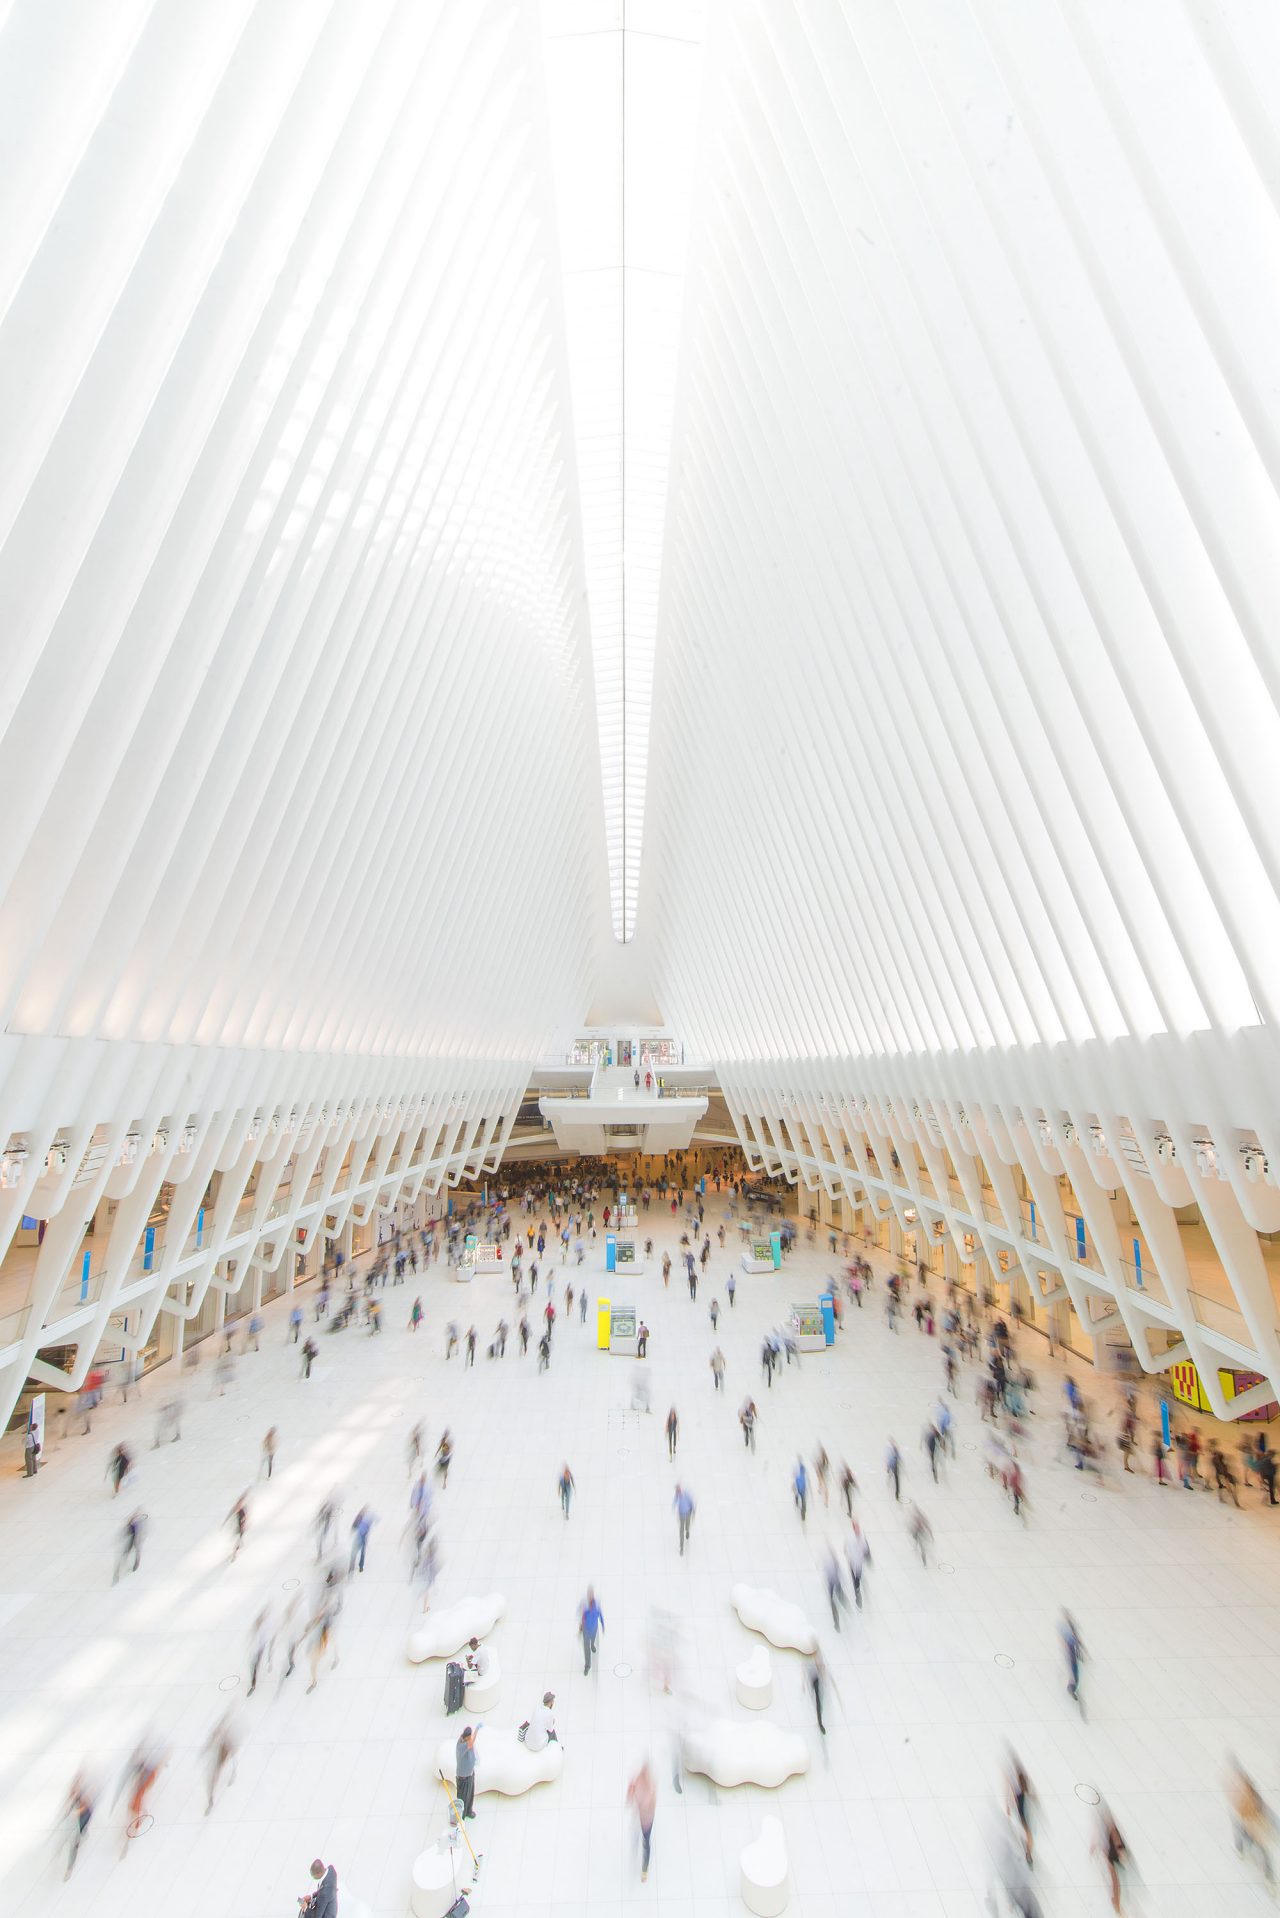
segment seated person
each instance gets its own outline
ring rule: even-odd
[[[549,1742],[558,1742],[553,1713],[555,1694],[549,1691],[544,1694],[541,1706],[535,1710],[523,1729],[525,1748],[533,1752],[545,1749]]]
[[[469,1641],[469,1646],[464,1674],[464,1686],[469,1686],[485,1678],[491,1669],[492,1656],[487,1647],[483,1646],[477,1638],[473,1637]]]

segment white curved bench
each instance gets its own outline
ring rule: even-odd
[[[807,1747],[801,1735],[767,1724],[751,1724],[733,1720],[718,1720],[685,1737],[682,1746],[682,1762],[686,1770],[708,1776],[716,1784],[729,1788],[748,1783],[770,1788],[778,1787],[791,1775],[807,1772],[810,1760]]]
[[[751,1629],[759,1632],[775,1646],[811,1654],[817,1650],[817,1633],[801,1609],[767,1588],[756,1588],[740,1583],[732,1587],[730,1596],[732,1604],[742,1622]]]
[[[779,1918],[789,1902],[790,1892],[789,1864],[783,1830],[778,1818],[768,1816],[763,1819],[760,1836],[744,1847],[740,1855],[740,1884],[743,1901],[756,1918]]]
[[[760,1645],[736,1668],[735,1689],[738,1702],[749,1709],[760,1710],[767,1708],[772,1701],[772,1660],[766,1646]]]
[[[413,1865],[410,1899],[410,1906],[415,1918],[444,1918],[459,1892],[469,1887],[469,1874],[465,1868],[467,1861],[465,1854],[461,1859],[446,1843],[438,1842],[420,1853]]]
[[[501,1689],[502,1675],[500,1659],[496,1650],[491,1646],[486,1646],[489,1656],[489,1669],[482,1677],[464,1667],[464,1691],[463,1710],[471,1716],[489,1710],[497,1702]]]
[[[518,1738],[515,1728],[494,1728],[486,1725],[481,1728],[475,1739],[476,1757],[475,1788],[476,1793],[494,1792],[507,1796],[520,1795],[540,1783],[553,1781],[561,1776],[564,1760],[563,1749],[558,1741],[550,1741],[541,1751],[531,1752]],[[436,1750],[435,1767],[452,1786],[455,1782],[456,1738],[450,1737],[441,1741]]]
[[[506,1612],[506,1598],[497,1592],[482,1596],[469,1596],[451,1606],[430,1611],[408,1636],[407,1655],[411,1662],[453,1657],[473,1637],[483,1640]]]

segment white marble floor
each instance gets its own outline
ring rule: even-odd
[[[1028,1457],[1031,1521],[1023,1528],[982,1471],[971,1379],[962,1381],[958,1458],[935,1490],[918,1439],[941,1374],[936,1340],[886,1331],[877,1294],[828,1354],[812,1355],[765,1391],[757,1359],[761,1332],[831,1269],[823,1246],[800,1246],[780,1279],[739,1277],[737,1308],[720,1320],[728,1389],[713,1394],[707,1305],[738,1249],[732,1232],[697,1300],[652,1272],[629,1286],[651,1327],[652,1417],[629,1411],[633,1364],[596,1352],[593,1323],[561,1322],[548,1376],[512,1342],[504,1361],[486,1362],[483,1342],[511,1297],[506,1278],[483,1277],[466,1289],[434,1269],[420,1335],[405,1329],[414,1286],[386,1291],[384,1335],[323,1336],[315,1378],[303,1383],[279,1306],[227,1397],[210,1396],[210,1364],[192,1390],[181,1444],[149,1450],[163,1372],[128,1407],[103,1409],[89,1438],[68,1438],[33,1485],[6,1470],[0,1493],[5,1548],[0,1596],[0,1909],[14,1915],[259,1918],[290,1912],[316,1852],[380,1915],[406,1913],[411,1859],[443,1826],[445,1805],[428,1760],[443,1730],[442,1666],[406,1664],[405,1435],[417,1417],[457,1435],[456,1467],[438,1504],[445,1560],[437,1601],[498,1587],[510,1605],[497,1636],[506,1683],[491,1722],[514,1725],[552,1687],[567,1758],[561,1782],[513,1802],[479,1798],[477,1913],[608,1914],[640,1902],[669,1918],[738,1913],[737,1853],[770,1801],[787,1829],[796,1887],[791,1910],[830,1918],[979,1918],[986,1891],[982,1837],[1006,1736],[1016,1743],[1044,1804],[1036,1871],[1046,1914],[1105,1911],[1083,1786],[1108,1796],[1146,1880],[1145,1910],[1170,1918],[1249,1913],[1269,1902],[1232,1848],[1221,1788],[1223,1754],[1234,1747],[1270,1795],[1280,1793],[1280,1512],[1225,1510],[1212,1498],[1114,1476],[1100,1491],[1055,1459],[1061,1367],[1030,1346],[1043,1388]],[[773,1586],[820,1622],[835,1687],[824,1744],[792,1658],[779,1653],[773,1718],[803,1731],[814,1765],[777,1793],[670,1787],[669,1708],[645,1683],[648,1622],[655,1606],[680,1616],[687,1693],[735,1718],[731,1672],[752,1641],[727,1604],[734,1579]],[[307,1696],[305,1669],[246,1700],[246,1631],[261,1603],[284,1604],[286,1580],[312,1581],[309,1527],[318,1501],[338,1481],[348,1517],[366,1500],[379,1512],[365,1575],[352,1583],[339,1630],[340,1664]],[[844,1533],[834,1501],[801,1528],[787,1489],[791,1460],[820,1442],[852,1462],[874,1560],[867,1610],[833,1633],[820,1572],[825,1542]],[[119,1860],[124,1811],[105,1795],[75,1874],[64,1886],[52,1838],[63,1793],[81,1762],[113,1786],[135,1735],[151,1725],[169,1746],[148,1829]],[[921,1569],[881,1472],[891,1430],[907,1455],[908,1487],[932,1519],[939,1567]],[[626,1778],[651,1750],[661,1783],[651,1876],[642,1886],[624,1799]],[[199,1751],[230,1696],[245,1736],[237,1775],[207,1818]],[[256,1468],[260,1435],[276,1423],[282,1439],[275,1479],[256,1490],[248,1544],[231,1565],[223,1517]],[[1054,1620],[1067,1603],[1090,1646],[1087,1723],[1065,1697]],[[602,1672],[584,1682],[574,1622],[587,1581],[594,1581],[607,1618]],[[141,1573],[110,1585],[115,1534],[134,1501],[153,1519]],[[138,1486],[113,1503],[102,1473],[118,1437],[139,1444]],[[447,1317],[478,1323],[482,1351],[472,1372],[443,1358]],[[699,1500],[689,1556],[680,1559],[670,1497],[680,1475]],[[761,1405],[758,1454],[744,1453],[734,1412],[747,1389]],[[562,1521],[555,1480],[567,1458],[579,1488],[570,1522]],[[678,1460],[668,1463],[661,1423],[671,1401],[683,1420]]]

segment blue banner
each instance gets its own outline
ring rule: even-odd
[[[143,1270],[148,1272],[153,1269],[155,1238],[155,1227],[147,1226],[144,1232]]]
[[[1077,1216],[1075,1221],[1076,1229],[1076,1251],[1078,1261],[1083,1264],[1087,1259],[1087,1253],[1085,1223],[1081,1216]]]

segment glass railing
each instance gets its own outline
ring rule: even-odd
[[[1157,1270],[1146,1263],[1138,1265],[1128,1260],[1121,1260],[1122,1274],[1126,1287],[1167,1306],[1171,1305],[1167,1290]]]
[[[1248,1347],[1254,1344],[1243,1314],[1235,1307],[1193,1290],[1189,1294],[1196,1320],[1205,1329],[1230,1338]]]
[[[25,1334],[30,1317],[31,1307],[27,1305],[0,1316],[0,1349],[16,1344]]]
[[[101,1296],[105,1280],[104,1272],[90,1273],[87,1278],[80,1274],[69,1277],[64,1281],[46,1313],[46,1323],[52,1324],[83,1306],[96,1303]]]

